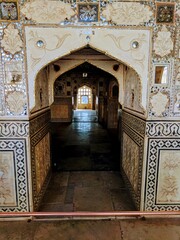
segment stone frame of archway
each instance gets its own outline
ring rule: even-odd
[[[141,91],[141,105],[145,110],[147,107],[147,98],[148,76],[148,72],[150,64],[149,57],[151,38],[151,31],[146,29],[141,29],[133,28],[129,29],[123,28],[114,28],[92,27],[88,28],[82,27],[66,27],[66,28],[58,26],[25,26],[26,48],[26,54],[27,74],[29,98],[29,109],[32,110],[35,105],[35,81],[37,73],[45,66],[52,62],[88,45],[89,46],[120,62],[122,62],[133,69],[138,73],[141,83],[142,88]],[[134,48],[134,42],[138,42],[137,48]]]

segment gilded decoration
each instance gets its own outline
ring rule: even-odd
[[[6,1],[8,0],[0,2],[0,21],[14,21],[18,20],[18,1]]]
[[[24,113],[24,109],[26,102],[25,96],[23,92],[14,91],[12,92],[8,92],[6,98],[6,102],[8,107],[11,113],[12,112],[14,115],[18,115],[22,113],[23,111]]]
[[[111,21],[117,24],[122,25],[137,25],[141,24],[150,20],[153,14],[153,12],[151,11],[149,6],[144,6],[144,5],[139,3],[125,2],[113,2],[112,4],[108,4],[106,8],[102,13],[102,14],[106,19],[107,21]]]
[[[156,2],[156,23],[160,24],[164,23],[163,24],[167,23],[168,24],[173,24],[174,22],[175,7],[175,3],[162,3],[158,2],[157,4]]]
[[[78,6],[78,18],[79,22],[98,22],[99,18],[99,4],[95,3],[79,3]]]
[[[3,38],[1,42],[1,46],[3,47],[5,51],[9,53],[14,54],[21,51],[23,44],[23,43],[20,37],[18,29],[16,29],[14,25],[12,23],[8,25],[8,27],[4,30],[4,34]]]
[[[1,152],[0,153],[0,206],[15,206],[17,205],[16,198],[16,193],[15,178],[14,165],[13,152],[11,151],[3,151]]]
[[[173,42],[171,36],[171,32],[169,32],[167,28],[164,25],[159,33],[158,31],[158,35],[156,39],[155,38],[154,47],[155,53],[160,56],[163,57],[169,54],[170,54],[173,49]]]
[[[31,0],[30,2],[26,2],[22,8],[21,9],[21,13],[24,14],[27,19],[30,19],[38,23],[45,23],[49,24],[52,23],[56,24],[60,23],[60,22],[71,18],[76,13],[72,9],[70,4],[59,1],[41,0]]]
[[[155,94],[151,97],[150,101],[152,108],[153,113],[154,111],[155,116],[162,116],[162,115],[169,103],[169,99],[167,95],[160,92],[159,92]]]
[[[158,179],[157,198],[157,203],[162,203],[160,204],[169,203],[180,203],[180,155],[180,151],[164,150],[163,152],[161,149],[160,154],[160,158],[159,171],[158,175],[159,175]]]

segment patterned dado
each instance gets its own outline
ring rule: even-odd
[[[179,138],[168,138],[164,139],[150,138],[148,139],[147,168],[147,173],[145,191],[145,210],[153,211],[158,210],[180,210],[179,201],[180,203],[180,181],[179,176],[180,166],[179,162],[180,156],[180,142]]]
[[[137,209],[140,209],[141,195],[141,189],[142,175],[143,159],[145,128],[145,120],[142,119],[138,117],[132,115],[124,111],[123,110],[122,117],[122,131],[123,139],[122,162],[122,166],[123,176],[133,198]]]
[[[25,121],[13,121],[15,122],[7,121],[0,121],[0,211],[30,211],[29,186],[29,182],[30,180],[28,176],[27,151],[28,140],[29,132],[29,123]]]
[[[51,167],[50,158],[50,112],[48,109],[46,112],[42,113],[31,119],[30,124],[30,130],[31,136],[30,134],[31,148],[31,157],[32,177],[32,181],[33,201],[33,210],[37,210],[43,195],[48,183],[51,171],[50,172]]]
[[[0,211],[29,211],[29,198],[28,183],[27,164],[27,160],[26,151],[27,143],[25,138],[0,138],[0,200],[1,204]]]
[[[146,134],[148,138],[147,141],[147,158],[146,171],[145,196],[144,203],[145,201],[144,210],[156,211],[157,210],[180,210],[180,205],[179,207],[180,199],[180,179],[179,175],[180,169],[180,138],[179,140],[180,132],[180,125],[179,121],[162,121],[158,122],[154,121],[148,121],[147,124]]]

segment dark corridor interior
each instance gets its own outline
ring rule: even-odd
[[[73,114],[73,119],[72,123],[52,123],[52,148],[53,170],[53,174],[43,199],[39,211],[46,211],[112,211],[135,210],[134,205],[130,197],[120,173],[120,143],[118,140],[117,130],[108,130],[99,124],[96,114],[96,111],[90,110],[75,110]]]
[[[73,116],[73,123],[52,123],[53,144],[52,145],[52,159],[54,159],[53,164],[55,170],[66,171],[100,171],[119,170],[120,162],[119,163],[120,153],[120,147],[116,130],[108,130],[101,126],[98,122],[95,110],[75,110]]]

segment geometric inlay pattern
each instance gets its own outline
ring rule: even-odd
[[[163,204],[158,204],[157,201],[157,196],[159,176],[158,175],[159,170],[160,152],[164,150],[168,150],[166,151],[172,150],[172,154],[174,149],[175,152],[180,151],[180,139],[178,138],[171,138],[165,139],[161,138],[161,139],[154,138],[150,138],[148,141],[148,153],[147,158],[148,160],[146,168],[147,168],[146,172],[147,174],[146,178],[145,195],[145,205],[144,210],[148,211],[171,210],[180,210],[180,205],[178,204],[168,202]],[[171,188],[171,186],[168,187]]]
[[[180,135],[180,122],[178,121],[173,122],[169,122],[163,121],[165,122],[147,122],[146,126],[147,128],[146,133],[148,137],[154,137],[152,136],[161,137],[179,137]]]
[[[0,207],[0,211],[4,212],[15,211],[21,211],[26,212],[24,211],[29,211],[29,205],[28,184],[27,167],[26,146],[26,139],[20,138],[15,139],[15,138],[11,139],[6,138],[8,139],[1,138],[0,141],[0,151],[3,152],[7,151],[8,152],[13,152],[14,170],[15,168],[14,178],[13,180],[15,183],[16,188],[15,191],[17,195],[16,198],[16,206],[14,206]]]
[[[127,125],[131,126],[131,128],[139,134],[143,136],[145,135],[146,123],[143,119],[140,118],[128,113],[124,111],[123,112],[122,117],[123,119],[123,123],[124,121]]]
[[[0,121],[0,137],[27,137],[29,133],[29,123],[27,122],[17,122],[13,121],[15,122],[9,121]]]

